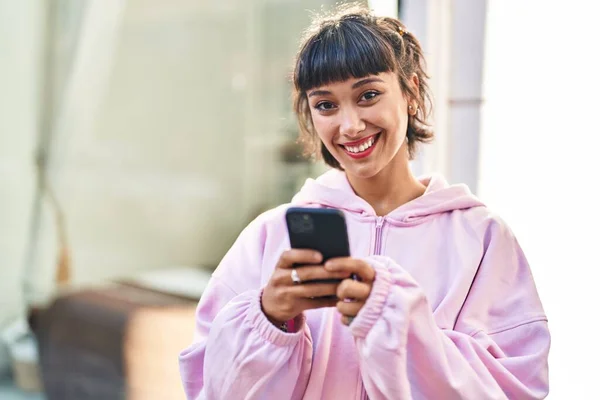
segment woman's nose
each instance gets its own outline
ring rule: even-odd
[[[349,107],[342,111],[341,115],[340,130],[340,134],[349,137],[355,137],[361,132],[365,130],[366,124],[361,117],[359,111],[352,107]]]

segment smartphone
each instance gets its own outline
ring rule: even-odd
[[[292,207],[288,209],[286,213],[286,220],[291,247],[295,249],[309,249],[319,251],[323,256],[323,263],[332,258],[350,256],[348,234],[344,214],[339,209],[305,208]]]

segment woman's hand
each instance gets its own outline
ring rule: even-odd
[[[279,324],[293,319],[305,310],[326,307],[335,307],[338,300],[336,296],[340,282],[330,283],[322,283],[313,281],[334,279],[341,280],[349,277],[351,273],[343,271],[331,272],[321,265],[323,255],[312,250],[293,249],[283,252],[271,277],[262,294],[261,303],[263,312],[272,323]],[[297,273],[297,283],[294,282],[294,277]]]
[[[325,269],[333,273],[344,273],[348,276],[356,276],[359,280],[351,279],[344,279],[339,285],[337,289],[337,296],[339,299],[337,306],[338,311],[342,314],[342,324],[349,325],[364,305],[371,292],[373,284],[376,274],[374,269],[366,262],[359,259],[348,257],[331,259],[325,263]]]

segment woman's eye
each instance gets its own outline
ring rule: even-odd
[[[321,111],[329,111],[334,109],[335,107],[335,105],[333,103],[329,102],[320,102],[314,107],[317,109]]]
[[[361,97],[362,100],[368,101],[373,99],[379,95],[380,93],[376,91],[367,91],[369,92],[365,92]]]

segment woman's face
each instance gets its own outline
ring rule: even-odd
[[[370,178],[376,175],[389,165],[399,165],[391,162],[397,157],[408,157],[405,141],[408,123],[408,104],[401,90],[397,75],[393,71],[376,75],[370,75],[359,79],[354,78],[312,89],[307,92],[308,101],[315,130],[322,142],[347,173],[359,178]],[[399,151],[403,145],[403,151]]]

